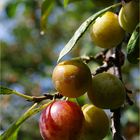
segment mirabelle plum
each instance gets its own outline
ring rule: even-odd
[[[115,47],[123,40],[125,32],[124,31],[119,24],[118,18],[117,14],[107,11],[109,12],[107,12],[100,17],[97,18],[95,22],[96,23],[93,23],[91,31],[91,38],[96,45],[102,48],[111,48]]]
[[[106,136],[109,131],[109,121],[108,117],[105,112],[101,109],[96,107],[91,104],[87,104],[83,106],[82,109],[84,116],[85,119],[84,120],[83,126],[80,137],[80,140],[101,140]]]
[[[88,96],[92,103],[96,106],[100,108],[107,109],[115,109],[121,106],[124,102],[126,94],[125,88],[122,82],[115,76],[109,73],[106,72],[95,75],[92,79],[92,85],[89,91],[88,92]]]
[[[80,60],[66,60],[68,61],[64,61],[58,64],[55,68],[52,75],[52,79],[55,87],[57,91],[61,93],[63,95],[69,97],[78,97],[82,95],[86,92],[87,92],[89,86],[91,82],[91,74],[90,70],[86,64],[85,64]]]
[[[140,15],[139,8],[139,1],[137,0],[132,0],[129,2],[124,4],[121,9],[119,13],[119,22],[121,26],[126,32],[131,33],[132,33],[139,21],[139,13]]]

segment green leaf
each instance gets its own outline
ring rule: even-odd
[[[99,16],[105,12],[111,9],[121,5],[121,3],[117,3],[119,4],[115,4],[104,9],[96,13],[90,17],[84,22],[83,22],[79,28],[78,28],[72,37],[66,45],[61,51],[59,55],[59,57],[57,61],[58,63],[60,60],[61,59],[74,48],[75,45],[80,38],[85,32],[91,23]]]
[[[136,27],[131,36],[128,43],[127,48],[127,58],[129,62],[135,64],[139,62],[138,57],[139,59],[139,34],[140,22]]]
[[[2,86],[0,86],[0,95],[3,95],[1,94],[6,95],[13,94],[13,90],[10,89]]]
[[[72,3],[77,2],[82,0],[64,0],[63,4],[65,8],[66,8],[69,3]]]
[[[64,0],[64,7],[68,7],[67,6],[69,2],[69,0]]]
[[[0,86],[0,95],[5,95],[14,94],[23,98],[29,101],[33,101],[33,97],[31,96],[26,95],[11,89],[10,89],[6,87]]]
[[[18,129],[6,140],[17,140],[19,129]]]
[[[41,7],[41,31],[43,34],[46,30],[46,22],[51,11],[52,11],[54,3],[54,0],[44,0]]]
[[[16,2],[10,2],[5,9],[6,10],[6,14],[7,14],[9,18],[11,18],[15,16],[18,3]]]
[[[40,107],[35,108],[37,105],[37,103],[36,103],[30,108],[20,117],[19,118],[19,119],[12,124],[5,132],[0,135],[0,140],[8,140],[9,136],[10,138],[15,132],[16,134],[17,128],[18,130],[20,126],[29,118],[41,111],[49,105],[52,101],[51,101],[46,104],[38,106]]]

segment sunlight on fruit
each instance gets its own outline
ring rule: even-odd
[[[124,31],[120,26],[118,21],[118,17],[115,13],[111,12],[106,12],[106,13],[96,19],[95,23],[93,23],[91,30],[91,38],[94,43],[98,46],[102,48],[111,48],[115,47],[123,40],[124,36]]]
[[[68,101],[55,101],[49,105],[41,114],[39,123],[40,133],[44,140],[69,140],[74,139],[72,140],[77,140],[78,137],[82,127],[82,124],[84,117],[80,107],[76,103]]]
[[[91,82],[91,74],[90,70],[86,64],[85,64],[80,60],[67,60],[69,61],[64,61],[58,64],[55,68],[53,72],[52,77],[53,82],[56,89],[59,92],[63,95],[69,97],[78,97],[82,95],[86,92],[87,92],[89,86]]]
[[[101,109],[94,106],[90,104],[87,104],[83,106],[82,109],[85,119],[83,125],[83,126],[82,132],[80,140],[100,140],[102,139],[108,134],[109,130],[109,121],[108,117],[105,112]]]
[[[129,33],[132,33],[139,21],[139,13],[140,15],[139,8],[139,4],[138,0],[133,0],[129,2],[124,4],[121,9],[119,13],[119,22],[122,28]]]

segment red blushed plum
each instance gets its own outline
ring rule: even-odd
[[[78,139],[80,132],[81,132],[82,124],[84,117],[80,107],[75,103],[70,101],[64,101],[60,100],[62,101],[55,101],[50,104],[41,114],[39,122],[40,132],[44,140],[74,140]]]

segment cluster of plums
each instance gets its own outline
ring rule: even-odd
[[[110,125],[108,117],[102,109],[116,109],[124,103],[126,94],[125,88],[122,82],[115,76],[107,72],[105,72],[92,76],[91,72],[89,68],[82,60],[78,59],[74,59],[61,62],[55,67],[52,76],[53,83],[55,88],[58,92],[64,96],[71,98],[76,98],[85,94],[86,93],[92,104],[86,104],[82,107],[75,103],[71,101],[65,100],[55,100],[51,102],[41,114],[39,124],[41,136],[42,136],[44,140],[101,140],[107,135]],[[137,0],[133,0],[124,4],[120,11],[119,16],[114,13],[109,11],[102,15],[101,17],[97,18],[92,27],[91,33],[91,37],[94,43],[98,46],[104,48],[109,48],[115,47],[122,41],[124,37],[125,31],[132,33],[135,27],[138,22],[138,13],[137,8],[138,2]]]
[[[64,100],[60,100],[58,101],[54,101],[42,112],[39,123],[40,129],[41,134],[44,140],[101,140],[107,135],[109,128],[109,120],[105,112],[101,109],[89,104],[84,105],[81,109],[76,103],[69,101]]]
[[[56,90],[64,96],[71,98],[75,98],[80,96],[86,93],[90,100],[91,100],[92,104],[85,104],[82,108],[77,104],[73,102],[64,100],[55,100],[42,112],[39,123],[40,129],[41,134],[44,140],[101,140],[107,135],[109,128],[109,120],[106,114],[102,109],[115,109],[119,107],[124,103],[125,97],[125,88],[122,82],[115,76],[109,73],[105,72],[96,75],[92,78],[90,70],[87,65],[80,60],[70,60],[64,61],[58,64],[55,68],[52,75],[52,79]]]
[[[104,14],[100,17],[98,17],[92,27],[91,32],[91,37],[94,43],[98,46],[102,48],[107,48],[109,49],[115,47],[121,43],[124,38],[125,34],[125,31],[131,34],[135,28],[139,21],[139,13],[140,15],[139,8],[139,1],[137,0],[131,0],[131,1],[124,4],[123,5],[119,12],[119,15],[109,11]]]

